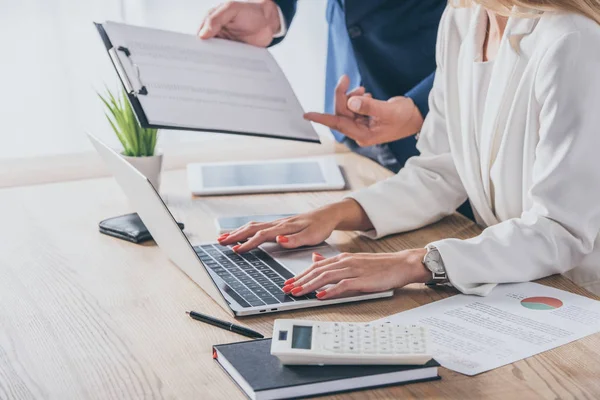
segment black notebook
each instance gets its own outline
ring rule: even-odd
[[[257,400],[297,398],[386,386],[440,379],[438,372],[439,364],[433,360],[424,365],[416,366],[282,366],[278,359],[270,353],[271,339],[265,339],[213,346],[213,356],[250,399]]]

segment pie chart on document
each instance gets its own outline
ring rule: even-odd
[[[530,297],[522,300],[521,305],[526,308],[534,310],[551,310],[559,308],[563,306],[563,302],[558,299],[550,297]]]

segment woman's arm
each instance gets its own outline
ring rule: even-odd
[[[557,273],[563,273],[578,265],[582,258],[592,251],[600,229],[600,89],[600,33],[592,31],[570,33],[555,43],[545,56],[539,68],[535,84],[535,93],[540,105],[540,129],[530,191],[532,206],[518,218],[508,220],[487,229],[479,236],[469,240],[448,239],[433,243],[441,253],[450,280],[462,293],[485,295],[498,283],[529,281]]]
[[[422,227],[453,213],[467,198],[466,192],[458,175],[450,149],[445,112],[446,106],[444,54],[448,46],[446,34],[453,22],[453,14],[457,11],[449,7],[442,16],[437,42],[436,55],[437,69],[432,89],[429,98],[429,111],[420,134],[417,146],[421,154],[410,159],[404,168],[395,176],[351,195],[363,208],[374,228],[374,232],[368,233],[374,238]],[[457,40],[457,35],[453,35],[451,40]]]

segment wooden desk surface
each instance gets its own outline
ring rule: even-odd
[[[0,399],[64,399],[187,398],[243,399],[242,393],[211,358],[211,344],[244,340],[238,335],[190,320],[183,311],[191,309],[205,311],[223,320],[231,317],[180,271],[153,244],[139,246],[98,234],[97,223],[102,219],[132,211],[113,178],[97,179],[0,190]],[[333,398],[361,399],[366,398],[503,398],[597,398],[600,392],[600,334],[475,377],[469,377],[441,368],[442,381],[353,393]],[[213,241],[216,235],[215,215],[300,212],[340,198],[344,192],[192,198],[187,191],[184,171],[164,173],[162,194],[177,218],[185,223],[192,242]],[[431,290],[417,284],[398,291],[392,299],[246,318],[240,322],[270,337],[273,319],[280,317],[309,318],[325,320],[368,321],[456,294],[452,289]],[[376,242],[348,233],[334,233],[331,241],[345,251],[391,251],[423,245],[430,241],[448,236],[467,238],[480,232],[474,224],[458,215],[427,228]],[[337,155],[353,190],[372,183],[390,174],[382,168],[353,154]],[[557,276],[541,282],[584,295],[591,296],[564,278]]]

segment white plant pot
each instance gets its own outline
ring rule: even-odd
[[[152,184],[158,192],[160,187],[161,173],[163,158],[163,154],[160,153],[153,156],[137,157],[126,156],[121,153],[122,157],[126,160],[148,179]]]

